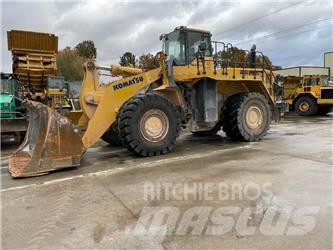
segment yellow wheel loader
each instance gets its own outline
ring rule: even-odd
[[[227,53],[217,53],[231,49],[231,44],[212,41],[210,31],[192,29],[182,26],[170,33],[161,35],[160,39],[163,40],[163,51],[156,55],[161,67],[146,72],[133,68],[114,65],[109,68],[98,66],[94,61],[89,61],[84,64],[84,78],[79,99],[83,114],[78,122],[87,126],[83,134],[67,119],[43,104],[30,101],[25,102],[32,112],[27,135],[21,146],[9,159],[9,172],[14,177],[23,177],[41,175],[57,169],[75,166],[79,166],[81,155],[101,138],[107,141],[120,143],[131,152],[140,156],[156,156],[168,153],[174,147],[181,128],[186,128],[197,134],[215,134],[221,129],[233,140],[248,141],[258,141],[268,132],[272,114],[277,115],[274,97],[274,74],[264,65],[257,65],[254,60],[249,67],[247,62],[238,62],[220,56]],[[101,85],[99,81],[100,70],[106,70],[117,76],[122,76],[121,79]],[[254,58],[252,53],[263,54],[251,50],[249,57]]]

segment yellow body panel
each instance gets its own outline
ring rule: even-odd
[[[80,94],[80,103],[83,113],[81,120],[87,124],[87,129],[82,139],[83,145],[87,148],[91,147],[105,132],[116,120],[118,110],[125,102],[136,94],[141,90],[153,83],[159,81],[161,85],[153,90],[162,93],[169,97],[177,106],[182,106],[184,103],[182,95],[177,87],[170,87],[165,68],[164,59],[160,54],[161,66],[162,67],[131,76],[100,86],[97,70],[100,68],[92,62],[87,62],[84,66],[84,70],[85,74]],[[186,66],[173,66],[173,78],[175,82],[179,83],[183,82],[190,86],[194,84],[204,77],[213,79],[217,81],[218,92],[224,93],[228,95],[244,92],[259,92],[264,94],[271,103],[274,103],[274,98],[272,86],[267,79],[269,72],[263,69],[243,68],[236,68],[214,69],[213,59],[208,57],[204,68],[202,64],[197,65],[195,61]]]
[[[245,68],[236,68],[214,69],[213,58],[207,58],[207,62],[205,64],[205,71],[203,71],[202,64],[199,64],[199,75],[198,73],[198,69],[195,62],[187,66],[177,66],[173,67],[174,78],[175,82],[185,82],[189,85],[194,85],[196,82],[204,77],[210,78],[216,80],[218,83],[217,87],[220,92],[230,95],[242,92],[250,92],[250,91],[263,93],[272,104],[274,101],[273,89],[267,78],[269,72],[265,70],[261,69]]]
[[[37,32],[30,31],[16,30],[7,31],[8,50],[13,51],[17,51],[45,53],[58,53],[58,37],[53,34]]]
[[[105,85],[102,96],[93,104],[85,101],[88,95],[93,96],[95,89],[95,93],[100,94],[100,88],[96,72],[92,62],[88,62],[84,67],[86,73],[80,95],[80,103],[84,114],[89,120],[87,129],[82,139],[84,146],[87,148],[94,144],[115,121],[118,111],[122,104],[137,93],[143,88],[156,81],[160,78],[160,68],[152,70],[151,71],[124,78],[114,82]]]
[[[80,119],[82,115],[82,111],[80,110],[71,110],[70,112],[65,114],[65,117],[69,119],[72,123],[81,126],[79,125],[83,125],[85,124],[80,124]]]
[[[140,69],[132,67],[126,67],[118,65],[112,65],[110,70],[112,75],[115,76],[127,76],[139,74],[143,72],[142,69]]]
[[[317,103],[320,105],[332,105],[333,107],[333,99],[317,99]]]

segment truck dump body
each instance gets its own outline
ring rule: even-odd
[[[8,50],[12,52],[13,68],[13,73],[17,75],[21,84],[29,84],[29,87],[38,92],[42,92],[47,77],[56,75],[57,71],[56,58],[56,54],[58,51],[58,37],[53,34],[33,32],[29,31],[12,30],[7,32],[8,46]]]
[[[7,32],[8,46],[8,50],[13,52],[18,51],[24,52],[47,53],[53,54],[58,52],[58,37],[53,34],[33,32],[29,31],[12,30]]]

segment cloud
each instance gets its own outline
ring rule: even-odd
[[[2,71],[11,72],[11,55],[7,50],[6,31],[12,29],[20,29],[54,33],[59,37],[59,47],[73,46],[84,40],[93,40],[98,50],[98,63],[105,65],[118,62],[121,55],[126,51],[131,51],[138,55],[150,52],[157,52],[162,47],[158,39],[160,34],[170,32],[177,26],[183,25],[210,30],[215,40],[223,40],[237,44],[241,47],[248,49],[253,43],[257,43],[257,48],[269,56],[275,65],[290,66],[302,64],[307,65],[322,65],[323,52],[333,50],[332,28],[326,27],[332,24],[332,20],[306,26],[287,32],[282,32],[264,39],[257,39],[263,36],[285,30],[327,17],[332,17],[332,3],[328,1],[278,2],[259,2],[247,1],[241,2],[219,1],[191,2],[187,1],[145,2],[132,2],[87,1],[79,2],[1,2],[1,44]]]

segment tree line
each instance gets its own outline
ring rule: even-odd
[[[93,41],[89,40],[86,40],[76,45],[74,48],[67,47],[58,53],[57,57],[58,75],[64,76],[67,81],[75,81],[83,79],[83,71],[82,64],[88,59],[96,59],[97,55],[97,50]],[[159,67],[159,62],[154,55],[150,53],[141,55],[138,57],[131,52],[126,52],[120,57],[119,64],[122,66],[126,66],[138,68],[147,71]],[[231,62],[230,66],[241,67],[250,67],[250,57],[246,52],[236,47],[234,47],[226,51],[220,51],[216,54],[223,59]],[[269,57],[265,56],[263,57],[257,54],[255,59],[257,67],[261,67],[270,68],[274,70],[282,68],[279,66],[273,65]]]
[[[76,45],[75,48],[67,47],[60,51],[57,55],[57,67],[58,69],[57,74],[64,77],[67,81],[77,81],[83,79],[83,70],[82,66],[84,62],[88,59],[96,59],[97,55],[97,50],[93,41],[86,40]],[[129,52],[125,52],[120,58],[119,64],[122,66],[127,66],[139,68],[143,69],[145,71],[159,67],[159,63],[152,53],[143,54],[137,58],[133,53]]]
[[[74,81],[83,79],[83,70],[82,66],[84,62],[88,59],[95,59],[97,56],[97,50],[93,41],[86,40],[76,45],[74,48],[67,47],[59,52],[57,55],[57,75],[64,76],[67,81]]]
[[[250,53],[236,47],[233,47],[225,51],[219,51],[217,52],[217,56],[226,60],[224,61],[228,61],[230,62],[230,66],[234,67],[234,66],[239,68],[246,67],[244,68],[251,67],[251,57]],[[282,69],[282,67],[277,65],[274,65],[269,57],[265,55],[263,55],[256,53],[255,58],[255,64],[257,68],[262,68],[276,70]]]

